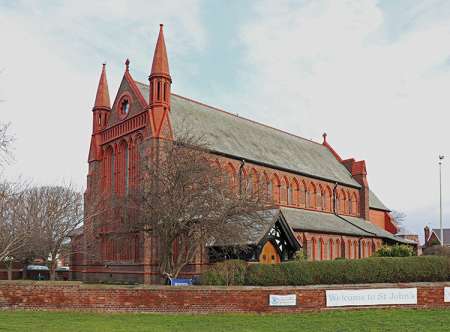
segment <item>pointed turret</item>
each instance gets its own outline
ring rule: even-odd
[[[153,58],[151,72],[149,78],[150,84],[149,101],[149,105],[152,128],[152,137],[157,138],[171,138],[171,130],[168,117],[168,113],[170,110],[170,93],[172,80],[169,71],[169,66],[163,31],[163,26],[161,23]]]
[[[102,70],[98,86],[97,91],[96,97],[94,105],[94,109],[99,109],[101,108],[111,110],[110,101],[108,86],[106,75],[106,68],[105,70],[106,65],[107,64],[103,63],[102,68]]]
[[[97,90],[95,101],[93,109],[93,134],[105,128],[109,111],[111,110],[109,93],[107,80],[106,75],[106,65],[105,62],[102,66],[102,70]]]
[[[163,28],[163,24],[160,24],[160,29],[155,49],[153,59],[150,77],[150,80],[154,76],[164,76],[171,81],[167,53],[164,39]]]
[[[102,156],[101,143],[101,132],[106,126],[108,119],[109,114],[111,110],[109,93],[106,75],[106,64],[103,64],[100,78],[97,90],[94,106],[92,110],[93,114],[93,121],[91,143],[89,154],[89,162],[101,160]]]

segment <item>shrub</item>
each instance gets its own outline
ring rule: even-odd
[[[389,246],[385,245],[376,251],[375,256],[380,257],[406,257],[413,256],[414,252],[412,247],[407,245],[403,245],[395,244],[396,245]]]
[[[215,264],[206,272],[201,275],[200,279],[200,283],[204,285],[243,285],[245,280],[246,269],[247,263],[241,260],[227,260]]]
[[[408,282],[435,281],[445,281],[448,279],[449,267],[449,260],[444,257],[408,257],[404,258],[394,257],[375,257],[372,258],[356,260],[344,260],[309,262],[288,262],[280,265],[279,268],[261,268],[261,265],[251,265],[248,269],[246,279],[246,283],[250,285],[270,286],[283,285],[339,284],[368,283],[385,283]],[[271,274],[276,271],[273,275],[268,276],[265,274]]]
[[[439,245],[434,245],[423,249],[423,255],[429,255],[446,256],[450,256],[450,248],[446,246],[442,246],[438,244]]]
[[[305,261],[292,261],[276,265],[254,264],[248,265],[244,273],[240,274],[240,280],[245,273],[244,283],[233,283],[260,286],[267,286],[329,284],[383,283],[438,281],[445,281],[449,279],[450,261],[449,257],[429,256],[414,257],[375,257],[357,260],[342,260],[309,262]],[[219,285],[224,285],[223,277],[219,277],[216,272],[213,279],[210,271],[202,276],[202,284]]]

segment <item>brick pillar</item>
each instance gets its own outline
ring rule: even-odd
[[[352,157],[352,159],[343,160],[342,162],[347,169],[351,172],[352,176],[361,186],[359,198],[359,205],[360,217],[366,220],[369,220],[369,187],[367,179],[367,174],[365,162],[364,160],[360,161],[355,161]]]

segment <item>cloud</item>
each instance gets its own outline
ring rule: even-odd
[[[115,1],[50,1],[46,2],[20,1],[13,3],[0,3],[0,37],[4,46],[0,55],[0,99],[6,100],[0,106],[3,121],[12,123],[11,129],[16,134],[15,153],[16,163],[6,169],[6,174],[10,179],[19,176],[30,177],[38,183],[53,183],[65,180],[80,186],[84,185],[87,172],[87,157],[91,132],[92,115],[91,111],[102,63],[106,60],[111,99],[115,96],[123,71],[123,62],[128,56],[131,60],[131,69],[136,79],[146,80],[150,67],[160,22],[170,27],[165,33],[172,57],[171,64],[176,67],[185,65],[182,60],[186,53],[200,52],[204,49],[206,40],[203,27],[199,22],[199,3],[195,0],[171,1],[152,3],[145,1]]]
[[[450,10],[445,16],[441,6],[425,6],[420,3],[408,3],[408,8],[403,7],[402,22],[397,22],[392,32],[393,18],[399,20],[399,16],[390,17],[388,13],[398,9],[381,7],[377,1],[359,1],[279,1],[262,1],[255,4],[253,18],[241,30],[240,38],[246,61],[240,80],[242,84],[241,101],[230,107],[245,110],[246,115],[309,138],[318,138],[323,131],[327,131],[332,145],[344,156],[367,160],[370,185],[391,208],[403,211],[412,217],[419,209],[428,208],[429,215],[437,206],[437,153],[450,154],[447,136],[450,104],[450,72],[449,68],[450,48]],[[449,192],[450,187],[447,180],[444,184],[444,192]],[[420,229],[419,220],[411,228]],[[446,207],[450,208],[450,200],[446,200]]]

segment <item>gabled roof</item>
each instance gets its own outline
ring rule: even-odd
[[[450,244],[450,228],[444,228],[443,231],[443,237],[444,241],[443,244]],[[433,228],[430,234],[434,233],[438,240],[442,243],[441,237],[440,234],[440,228]]]
[[[295,247],[301,248],[300,247],[291,228],[284,218],[280,214],[280,209],[269,209],[258,212],[257,215],[249,216],[241,216],[248,225],[246,232],[236,243],[235,239],[218,239],[207,246],[214,247],[244,245],[258,245],[266,236],[275,224],[278,222],[288,238],[287,240]]]
[[[171,108],[170,117],[174,130],[175,137],[187,130],[200,137],[204,137],[212,151],[245,160],[263,164],[273,167],[290,171],[360,188],[359,184],[354,180],[348,170],[336,159],[328,148],[321,144],[273,128],[180,96],[171,94]],[[148,95],[148,86],[137,82],[139,89],[144,96]]]
[[[383,204],[383,203],[372,190],[369,190],[369,207],[375,209],[391,212],[391,210]]]

